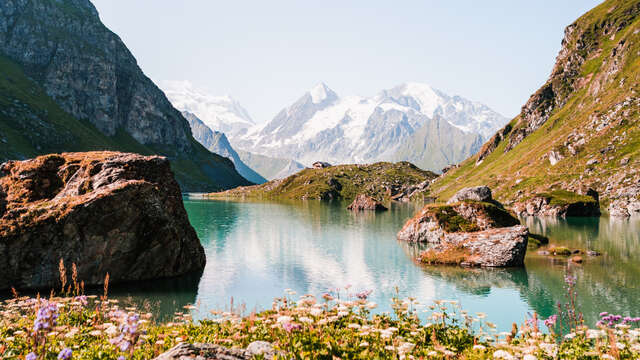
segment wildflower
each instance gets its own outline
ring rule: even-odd
[[[280,323],[287,323],[292,321],[292,317],[288,316],[281,316],[277,318],[277,322]]]
[[[355,294],[355,295],[358,299],[365,300],[367,299],[372,292],[372,290],[366,290]]]
[[[407,353],[412,351],[415,346],[415,344],[409,342],[405,342],[401,344],[398,349],[398,352],[402,354]]]
[[[282,324],[283,328],[288,332],[290,332],[301,329],[301,325],[296,323],[288,322]]]
[[[522,360],[537,360],[537,357],[531,354],[527,354],[523,356]]]
[[[369,343],[365,341],[361,343],[358,345],[361,347],[368,347],[369,345]]]
[[[313,323],[313,320],[311,318],[305,317],[301,317],[298,319],[300,322],[307,323]]]
[[[37,359],[37,355],[34,353],[32,352],[28,354],[25,358],[25,360],[35,360]]]
[[[338,312],[337,316],[340,317],[344,317],[349,315],[350,314],[346,311],[342,311]]]
[[[355,329],[360,329],[361,325],[356,323],[352,323],[348,325],[348,328]]]
[[[473,348],[475,350],[483,351],[486,350],[486,347],[482,345],[478,344],[476,345],[474,345]]]
[[[498,359],[509,360],[515,359],[511,354],[504,350],[496,350],[493,355],[494,359]]]
[[[126,360],[125,356],[121,355],[116,359],[119,360]]]
[[[388,346],[385,346],[385,349],[389,351],[394,351],[394,347],[390,345],[386,345]]]
[[[67,360],[71,358],[72,354],[72,350],[69,348],[65,348],[58,354],[57,359],[62,360]]]
[[[323,310],[318,308],[314,308],[310,310],[310,314],[314,316],[320,316],[323,312]]]
[[[557,321],[557,315],[552,315],[544,321],[545,326],[546,326],[549,328],[554,327]]]
[[[367,308],[371,309],[375,309],[377,306],[378,305],[374,302],[368,302],[367,304]]]
[[[46,303],[38,310],[34,324],[34,331],[46,330],[50,329],[55,326],[57,321],[58,315],[58,308],[57,304],[53,303]]]

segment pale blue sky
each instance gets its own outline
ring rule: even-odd
[[[258,123],[270,120],[280,109],[294,101],[315,84],[324,82],[340,95],[370,95],[404,82],[423,82],[452,95],[456,94],[482,102],[508,117],[516,115],[526,100],[548,77],[559,49],[565,27],[601,1],[593,0],[416,1],[338,0],[309,1],[178,0],[92,0],[106,25],[120,36],[134,54],[145,73],[157,82],[163,80],[187,80],[215,95],[229,94],[240,102]]]

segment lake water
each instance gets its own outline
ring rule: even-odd
[[[464,308],[472,313],[483,312],[502,330],[510,330],[512,322],[521,323],[527,314],[535,311],[543,317],[555,314],[557,302],[565,302],[564,275],[569,272],[578,277],[579,307],[589,324],[595,323],[599,312],[606,311],[623,315],[640,316],[640,220],[612,220],[608,218],[528,219],[526,223],[532,231],[550,237],[551,243],[601,251],[603,256],[591,258],[585,256],[585,263],[578,265],[537,255],[534,250],[528,253],[525,267],[521,269],[466,269],[445,266],[429,267],[417,264],[413,259],[420,249],[396,240],[395,235],[407,219],[415,214],[416,208],[409,204],[394,204],[387,213],[351,213],[345,209],[346,204],[311,201],[279,202],[249,202],[204,200],[185,196],[185,205],[190,219],[206,251],[207,263],[204,274],[186,279],[153,282],[112,289],[112,295],[138,303],[143,302],[160,314],[171,314],[188,304],[196,304],[195,318],[203,318],[212,310],[245,307],[247,311],[270,308],[273,298],[282,296],[284,289],[292,289],[300,295],[308,293],[319,295],[330,289],[350,286],[350,292],[373,290],[370,299],[380,304],[376,311],[389,311],[390,298],[398,291],[401,297],[413,296],[425,304],[437,299],[458,300]]]

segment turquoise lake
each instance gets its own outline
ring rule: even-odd
[[[273,298],[283,296],[285,288],[300,294],[320,295],[330,289],[350,287],[349,292],[373,290],[370,299],[380,305],[375,311],[389,311],[390,298],[398,291],[400,297],[414,297],[424,304],[429,304],[438,299],[456,300],[471,313],[482,312],[502,330],[510,330],[512,322],[522,323],[528,313],[537,312],[543,318],[556,313],[557,302],[565,302],[564,276],[568,272],[576,276],[580,310],[589,324],[595,323],[598,313],[604,311],[623,315],[640,316],[640,220],[613,220],[608,218],[528,219],[524,221],[531,231],[549,236],[551,243],[602,252],[602,256],[585,258],[584,264],[569,264],[563,259],[553,259],[528,251],[524,269],[468,269],[445,266],[423,266],[414,261],[415,256],[422,248],[397,241],[394,235],[418,208],[410,204],[394,204],[389,211],[378,213],[351,213],[345,209],[346,203],[328,203],[315,201],[257,202],[207,200],[187,196],[184,200],[189,217],[206,251],[207,264],[203,274],[187,278],[153,282],[114,288],[111,295],[146,307],[167,318],[187,304],[195,304],[194,319],[207,317],[210,310],[242,309],[246,312],[270,308]]]

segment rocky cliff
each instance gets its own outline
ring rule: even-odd
[[[170,277],[203,270],[205,263],[204,251],[194,230],[189,223],[179,187],[173,176],[167,158],[112,152],[88,152],[41,156],[32,160],[6,162],[0,170],[0,288],[49,288],[60,286],[58,266],[61,259],[69,268],[73,262],[77,267],[78,280],[88,285],[102,284],[108,272],[112,283]]]
[[[5,131],[8,135],[7,143],[13,147],[11,156],[24,158],[40,152],[56,140],[45,139],[58,134],[49,132],[60,120],[51,118],[58,115],[41,106],[49,97],[65,113],[75,120],[64,129],[53,129],[66,136],[80,126],[97,129],[105,137],[102,148],[122,149],[136,147],[151,153],[163,154],[171,158],[179,180],[186,190],[222,189],[248,183],[236,173],[230,161],[209,153],[193,139],[188,123],[169,102],[162,91],[142,72],[133,56],[121,40],[101,23],[97,11],[89,0],[12,0],[0,2],[0,55],[8,59],[3,69],[15,63],[42,93],[34,99],[24,99],[27,88],[21,87],[2,93],[2,99],[18,112],[25,113],[30,124],[26,126],[11,120],[17,118],[10,113],[3,114]],[[21,134],[25,129],[46,134],[44,138],[28,134]],[[62,145],[58,150],[85,150]]]
[[[640,110],[640,2],[626,0],[610,0],[602,3],[566,28],[561,50],[548,80],[529,100],[523,107],[521,113],[487,142],[478,154],[463,162],[460,167],[449,172],[435,183],[431,188],[444,200],[463,187],[478,184],[487,184],[493,188],[498,199],[508,204],[525,201],[541,193],[567,191],[577,194],[585,194],[590,188],[600,193],[600,205],[614,213],[617,207],[625,207],[621,213],[635,212],[640,205],[636,194],[640,193],[640,176],[637,171],[640,166]]]

